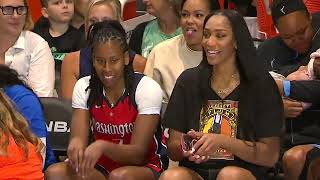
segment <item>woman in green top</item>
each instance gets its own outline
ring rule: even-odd
[[[146,6],[147,12],[152,15],[156,17],[154,20],[142,23],[137,26],[133,31],[129,44],[130,48],[136,52],[136,53],[141,55],[147,58],[154,46],[163,41],[171,38],[182,33],[180,26],[180,6],[181,0],[143,0],[143,2]]]

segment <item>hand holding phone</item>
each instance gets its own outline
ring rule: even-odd
[[[192,151],[193,149],[194,144],[197,142],[197,139],[196,139],[191,136],[187,134],[182,134],[181,139],[181,146],[183,151]]]

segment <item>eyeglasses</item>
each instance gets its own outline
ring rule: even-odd
[[[15,7],[11,6],[0,6],[0,7],[2,11],[3,15],[13,15],[14,13],[14,9],[18,15],[26,15],[28,11],[28,7],[26,6],[19,6]]]

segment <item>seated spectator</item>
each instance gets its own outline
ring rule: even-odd
[[[258,57],[261,61],[265,62],[269,71],[274,71],[285,76],[285,77],[298,69],[300,65],[305,65],[309,62],[310,58],[309,59],[310,54],[320,48],[320,13],[310,14],[307,9],[302,0],[274,0],[271,8],[273,21],[279,32],[279,36],[263,42],[258,49]]]
[[[1,179],[23,179],[42,180],[44,179],[42,171],[42,162],[43,144],[40,139],[35,136],[31,131],[26,120],[16,111],[8,97],[4,94],[3,90],[0,90],[0,122],[0,169]]]
[[[203,33],[203,23],[204,19],[209,13],[212,9],[211,9],[213,1],[209,0],[182,0],[181,8],[182,6],[181,14],[180,23],[183,35],[179,35],[173,38],[160,43],[153,49],[148,57],[144,73],[148,76],[154,79],[161,87],[164,93],[164,102],[168,102],[170,96],[176,81],[180,74],[185,70],[199,65],[201,61],[203,56],[202,51],[202,45],[201,45]]]
[[[56,162],[55,157],[51,148],[51,146],[47,138],[48,135],[46,126],[45,119],[41,103],[40,103],[39,99],[33,91],[20,79],[16,71],[4,65],[0,65],[0,88],[4,88],[4,93],[12,100],[15,105],[17,109],[24,117],[27,121],[33,133],[40,138],[43,143],[46,147],[46,152],[44,170],[50,165]]]
[[[302,0],[274,0],[271,8],[273,20],[279,32],[279,36],[275,38],[266,41],[261,44],[258,49],[259,59],[267,66],[269,70],[280,74],[287,78],[291,76],[290,74],[298,70],[300,66],[306,66],[309,62],[310,58],[310,54],[320,48],[320,14],[310,14]],[[305,109],[300,101],[288,98],[283,98],[284,109],[286,120],[286,133],[283,141],[282,147],[285,152],[282,158],[282,163],[286,179],[295,180],[299,178],[306,178],[302,171],[307,154],[313,148],[312,144],[320,142],[320,138],[319,134],[320,128],[318,120],[313,114],[312,109]]]
[[[71,100],[73,89],[78,79],[90,75],[92,70],[91,63],[91,57],[92,57],[90,48],[84,48],[79,51],[72,53],[68,54],[63,61],[62,65],[61,78],[61,92],[62,98],[67,100]],[[93,23],[100,22],[107,19],[117,20],[120,21],[121,15],[121,3],[117,0],[92,0],[89,5],[86,20],[86,33],[89,28]],[[134,70],[139,72],[143,72],[146,60],[142,56],[136,55],[134,51],[129,51],[130,59],[133,63]]]
[[[284,96],[293,99],[307,102],[315,104],[320,104],[320,93],[319,89],[320,85],[320,81],[316,80],[293,81],[283,80],[276,80],[280,93]],[[320,177],[319,171],[320,165],[320,148],[319,141],[314,141],[319,143],[317,144],[310,144],[311,149],[305,154],[305,158],[298,164],[305,165],[298,170],[301,172],[302,176],[300,175],[301,179],[315,180]],[[319,72],[319,69],[315,70]],[[316,136],[319,138],[319,135]]]
[[[100,179],[126,179],[129,177],[132,179],[157,179],[162,171],[167,167],[168,161],[166,154],[166,147],[162,143],[162,137],[160,124],[159,124],[162,95],[161,89],[157,83],[150,78],[138,73],[134,73],[132,67],[129,62],[128,46],[126,40],[126,33],[119,22],[115,20],[110,20],[97,23],[90,28],[88,40],[89,44],[92,49],[93,62],[93,70],[91,75],[80,79],[75,86],[73,95],[72,104],[74,109],[73,113],[71,129],[71,137],[68,149],[68,161],[50,166],[46,172],[45,176],[47,180],[58,179],[76,179],[80,177],[91,180]],[[89,132],[92,122],[95,141],[89,144]]]
[[[38,34],[48,42],[50,48],[54,58],[55,62],[55,81],[56,79],[55,87],[58,91],[58,94],[60,94],[60,76],[62,60],[63,60],[67,53],[77,51],[81,48],[85,46],[85,40],[79,37],[84,37],[79,30],[70,25],[71,18],[73,17],[74,11],[74,5],[72,0],[41,0],[42,8],[42,13],[44,17],[48,19],[49,23],[49,26],[40,27],[36,30],[34,32]]]
[[[84,38],[84,27],[85,15],[87,10],[88,2],[91,0],[73,0],[74,4],[74,14],[72,18],[70,23],[71,25],[72,26],[77,29],[82,33]],[[49,27],[50,25],[49,20],[43,16],[41,16],[37,21],[34,26],[34,31],[39,31],[39,29],[41,29],[45,27]]]
[[[61,63],[66,54],[67,53],[77,51],[85,45],[80,43],[86,41],[78,38],[82,36],[77,29],[70,25],[70,22],[74,14],[74,5],[72,0],[41,0],[42,6],[42,13],[44,17],[48,19],[50,25],[48,27],[44,27],[35,32],[41,36],[47,41],[52,52],[54,58],[56,62],[56,69],[60,69],[57,71],[60,73],[60,70]]]
[[[8,65],[11,68],[15,69],[35,92],[39,97],[53,96],[54,86],[54,61],[47,42],[38,35],[27,30],[32,28],[32,22],[31,17],[26,0],[0,0],[1,13],[0,14],[0,63]]]
[[[264,179],[266,175],[266,168],[274,166],[279,157],[281,128],[283,121],[283,112],[281,99],[275,83],[264,67],[257,61],[255,48],[245,21],[240,14],[233,10],[221,10],[210,14],[205,18],[202,43],[204,50],[204,58],[199,66],[184,71],[177,80],[164,115],[163,126],[169,128],[168,151],[169,157],[173,160],[178,161],[181,167],[171,168],[164,172],[160,178],[165,180],[172,179],[221,179],[236,180]],[[185,141],[186,132],[188,137]],[[188,142],[188,138],[193,140]]]
[[[161,42],[181,34],[182,32],[180,27],[179,18],[180,14],[179,14],[181,6],[180,5],[180,0],[145,0],[142,2],[146,5],[146,9],[148,13],[156,17],[154,20],[141,23],[134,29],[130,38],[129,46],[133,50],[138,54],[142,55],[143,57],[148,58],[149,54],[154,47]]]

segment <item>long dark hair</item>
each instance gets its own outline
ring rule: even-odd
[[[27,85],[20,75],[13,69],[12,69],[5,65],[1,64],[0,65],[0,88],[4,88],[10,86],[16,85],[20,85],[24,86],[28,89],[33,92],[31,88]]]
[[[105,21],[96,23],[90,26],[88,34],[88,42],[91,49],[92,55],[92,72],[89,85],[86,90],[90,89],[89,99],[88,97],[87,105],[90,109],[95,104],[99,106],[102,104],[103,96],[103,85],[97,74],[93,64],[94,49],[99,45],[111,41],[118,41],[124,53],[128,51],[129,47],[126,40],[126,33],[119,21],[113,20],[107,20]],[[126,92],[129,92],[131,104],[133,102],[133,98],[132,91],[134,71],[131,63],[130,63],[124,67],[124,75]]]
[[[268,89],[273,88],[271,92],[276,94],[278,101],[274,103],[281,109],[281,98],[273,80],[270,76],[268,72],[264,67],[261,61],[259,64],[257,57],[255,48],[251,36],[244,19],[237,11],[231,10],[219,10],[211,13],[204,19],[204,27],[209,19],[213,16],[217,15],[226,17],[229,20],[237,47],[236,54],[236,64],[239,71],[241,84],[240,87],[239,113],[238,128],[238,134],[241,138],[255,142],[257,138],[255,130],[255,120],[256,114],[252,110],[255,105],[256,101],[261,95],[262,86]],[[201,84],[201,96],[203,105],[206,105],[208,98],[205,92],[212,75],[212,65],[208,64],[206,54],[203,50],[203,59],[199,66],[202,70],[199,80]]]

